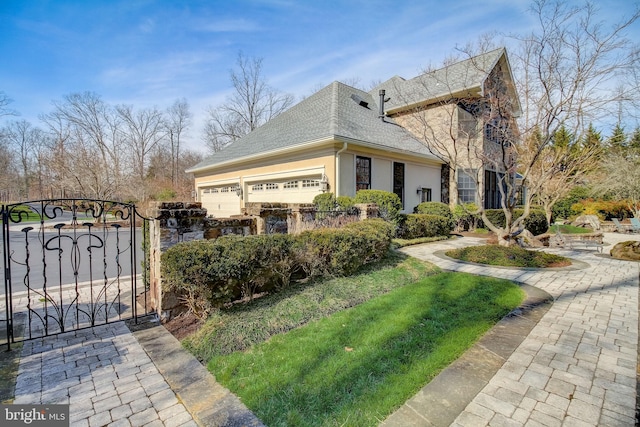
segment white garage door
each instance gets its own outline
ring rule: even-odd
[[[248,185],[247,202],[293,203],[311,203],[316,195],[321,193],[321,187],[320,180],[316,179],[291,179],[284,181],[260,182]]]
[[[203,208],[207,209],[207,214],[217,218],[223,218],[240,214],[240,198],[236,192],[237,186],[223,186],[221,187],[208,187],[200,188],[200,200]]]

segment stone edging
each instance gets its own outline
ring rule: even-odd
[[[183,349],[179,341],[160,324],[155,321],[149,321],[137,324],[127,321],[127,325],[177,396],[200,426],[233,426],[264,427],[260,420],[233,394],[227,389],[220,385],[204,366],[192,355]]]
[[[522,304],[499,322],[458,359],[452,363],[381,424],[386,427],[417,425],[450,425],[475,397],[486,385],[547,312],[553,303],[553,297],[541,289],[525,284],[519,283],[520,287],[526,292],[527,296]]]

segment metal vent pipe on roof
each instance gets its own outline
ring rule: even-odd
[[[385,113],[384,109],[385,97],[385,90],[380,88],[379,93],[380,98],[379,107],[379,118],[384,121]]]

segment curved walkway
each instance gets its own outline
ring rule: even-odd
[[[552,306],[496,373],[451,424],[455,426],[635,426],[638,353],[638,292],[640,263],[616,260],[591,250],[546,249],[553,252],[587,263],[582,269],[532,270],[488,267],[457,262],[437,255],[438,251],[474,244],[482,244],[482,239],[464,238],[440,243],[420,245],[403,249],[408,254],[431,262],[446,270],[499,277],[530,285],[548,292],[554,299]],[[404,426],[431,426],[436,424],[423,415],[430,409],[419,405],[421,401],[417,395],[386,421],[384,425],[398,425],[394,418]],[[640,240],[640,236],[623,236],[613,233],[605,233],[605,253],[617,242],[624,240]],[[441,396],[440,404],[447,405],[448,396]]]
[[[494,350],[502,366],[473,392],[474,398],[454,415],[452,422],[434,423],[422,414],[433,413],[433,405],[417,395],[384,423],[390,426],[437,426],[449,424],[457,426],[512,425],[543,426],[631,426],[635,424],[636,388],[636,371],[638,359],[638,284],[640,263],[615,260],[588,250],[549,250],[587,263],[580,269],[534,270],[496,268],[460,263],[438,256],[437,252],[454,247],[484,243],[481,239],[460,239],[405,248],[407,254],[430,261],[444,269],[498,277],[516,281],[544,290],[554,298],[554,303],[530,330],[510,356]],[[262,425],[235,397],[218,385],[205,369],[181,350],[178,342],[161,327],[132,332],[122,321],[100,327],[24,342],[13,403],[31,404],[50,403],[71,403],[71,426],[129,426]],[[640,240],[640,235],[628,236],[605,234],[605,243],[631,239]],[[440,405],[447,405],[451,397],[439,388]],[[501,339],[499,327],[492,339]]]

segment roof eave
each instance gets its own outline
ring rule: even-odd
[[[382,145],[375,143],[336,135],[336,140],[350,144],[371,148],[387,152],[412,156],[430,160],[442,164],[442,160],[436,156],[432,154],[427,154],[417,153],[413,151],[399,149]]]
[[[194,173],[210,171],[220,168],[229,166],[240,163],[247,162],[260,158],[270,157],[283,155],[292,152],[318,147],[326,144],[335,142],[335,138],[331,137],[318,139],[276,150],[258,153],[225,161],[197,167],[190,168],[185,170],[186,173]]]
[[[404,111],[411,110],[422,107],[441,103],[445,103],[453,99],[457,99],[473,97],[478,97],[478,94],[482,94],[482,87],[478,85],[472,87],[457,91],[453,93],[448,93],[435,97],[418,101],[413,103],[390,108],[384,112],[388,115],[393,115]]]

